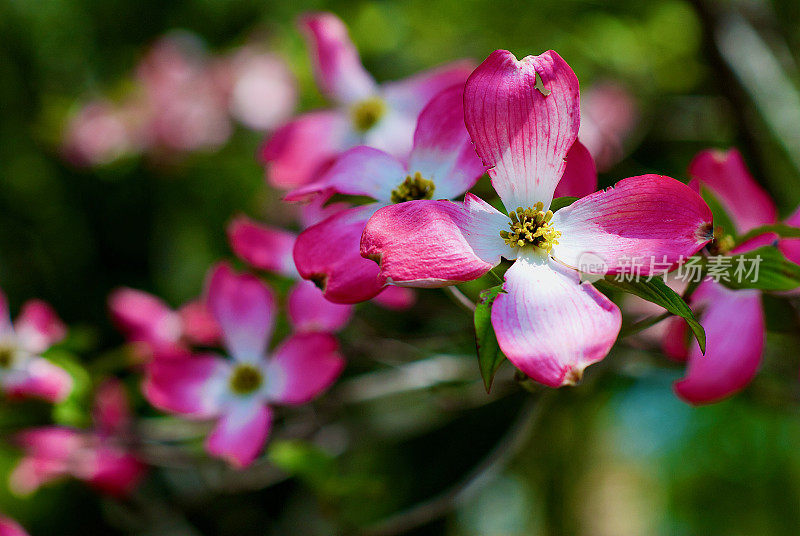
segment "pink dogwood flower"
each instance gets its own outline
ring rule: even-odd
[[[9,397],[20,398],[29,397],[40,398],[50,402],[56,402],[64,400],[72,390],[73,382],[72,377],[63,369],[40,355],[50,347],[63,339],[66,334],[66,327],[49,305],[41,300],[30,300],[24,304],[15,322],[11,323],[6,296],[0,290],[0,387]]]
[[[214,268],[210,277],[207,294],[208,306],[222,329],[224,345],[232,359],[211,355],[198,356],[181,360],[164,360],[155,362],[149,368],[144,387],[145,396],[157,408],[195,419],[216,419],[216,425],[206,440],[206,451],[238,467],[249,466],[263,448],[272,425],[273,405],[294,405],[307,403],[332,384],[345,366],[335,338],[327,333],[304,333],[292,335],[271,352],[267,351],[276,315],[275,300],[269,288],[252,275],[235,273],[225,263]]]
[[[12,519],[4,516],[0,515],[0,536],[28,536],[28,533],[23,529],[21,525]]]
[[[674,359],[688,362],[685,376],[674,383],[674,390],[681,399],[696,405],[713,403],[740,391],[750,383],[756,374],[762,358],[766,338],[764,313],[761,300],[761,292],[753,289],[733,290],[709,278],[695,290],[690,302],[693,308],[700,311],[699,319],[706,331],[707,343],[705,356],[701,353],[695,342],[690,344],[686,323],[670,318],[663,340],[663,350]],[[712,150],[701,151],[689,165],[689,174],[696,189],[706,188],[717,198],[731,218],[736,229],[729,230],[741,235],[757,227],[776,223],[778,216],[774,203],[765,190],[752,178],[740,153],[734,149],[725,152]],[[789,259],[796,263],[800,261],[798,239],[780,239],[771,232],[752,239],[732,250],[731,255],[741,254],[762,246],[776,243]],[[800,210],[784,222],[788,225],[800,227]]]
[[[141,479],[146,469],[143,463],[131,453],[125,443],[130,440],[131,419],[127,396],[121,384],[115,380],[108,380],[98,390],[95,401],[94,426],[92,430],[82,430],[61,426],[45,426],[24,431],[17,435],[15,441],[26,453],[12,473],[10,479],[11,488],[16,494],[26,495],[32,493],[44,484],[67,477],[72,477],[86,482],[94,488],[115,496],[124,496],[131,492]]]
[[[579,124],[579,91],[577,78],[565,61],[554,51],[518,60],[509,51],[497,50],[470,76],[463,95],[466,127],[502,201],[512,212],[505,214],[473,195],[467,194],[464,202],[418,200],[378,209],[366,225],[361,241],[361,254],[380,263],[379,280],[391,284],[434,288],[476,279],[506,258],[514,262],[505,274],[503,290],[494,301],[491,318],[500,348],[515,366],[536,381],[554,387],[578,382],[585,367],[604,358],[614,343],[622,323],[619,308],[589,283],[581,283],[577,270],[586,266],[584,255],[602,261],[608,273],[619,273],[627,259],[638,256],[675,264],[702,248],[712,236],[712,214],[706,203],[690,187],[670,178],[652,174],[624,179],[614,187],[586,196],[553,214],[549,208],[556,187],[564,172],[568,152],[577,139]]]
[[[411,148],[414,127],[418,114],[434,95],[451,85],[464,82],[474,66],[470,61],[460,61],[421,73],[404,80],[378,85],[362,66],[357,50],[351,41],[344,23],[331,13],[314,13],[302,17],[299,23],[309,42],[317,82],[323,94],[335,104],[335,108],[309,112],[284,125],[266,142],[261,151],[261,158],[267,166],[267,175],[271,184],[279,188],[294,188],[315,179],[334,158],[342,152],[357,145],[366,145],[380,149],[404,159]]]
[[[220,329],[203,302],[198,300],[188,303],[175,312],[159,298],[143,291],[127,288],[119,288],[109,295],[108,303],[112,320],[131,342],[142,344],[151,358],[168,358],[183,357],[190,354],[192,346],[212,346],[220,341]]]

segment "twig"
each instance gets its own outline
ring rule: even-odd
[[[672,315],[668,312],[657,315],[648,317],[624,327],[619,331],[618,340],[625,338],[645,330],[666,319]]]
[[[444,292],[460,307],[470,314],[473,314],[476,308],[475,302],[473,302],[457,288],[453,286],[443,287]]]

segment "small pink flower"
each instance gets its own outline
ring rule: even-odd
[[[567,155],[577,138],[580,118],[578,82],[570,67],[553,51],[518,61],[509,51],[497,50],[470,76],[463,95],[466,127],[504,205],[515,212],[506,215],[469,193],[464,202],[418,200],[378,209],[367,224],[361,239],[361,255],[378,261],[380,281],[403,286],[438,287],[476,279],[506,258],[515,262],[506,272],[503,290],[493,304],[491,318],[500,348],[513,364],[536,381],[555,387],[577,382],[586,366],[603,358],[614,344],[622,319],[618,307],[588,283],[581,283],[576,270],[584,266],[584,254],[602,259],[609,273],[618,273],[627,259],[637,256],[652,257],[675,264],[702,248],[711,239],[712,217],[708,206],[691,188],[671,178],[653,175],[628,178],[609,189],[582,198],[553,214],[548,210],[556,187],[565,170]]]
[[[440,91],[454,84],[465,82],[474,64],[467,61],[457,62],[424,72],[404,80],[378,85],[364,69],[343,22],[331,13],[312,13],[300,19],[300,25],[308,40],[318,84],[323,93],[336,104],[336,108],[307,113],[281,127],[263,146],[261,157],[267,168],[269,181],[278,188],[293,188],[313,180],[339,154],[349,148],[362,144],[380,149],[400,158],[405,158],[411,148],[415,122],[420,111]]]
[[[220,341],[220,329],[203,303],[198,301],[188,303],[175,312],[159,298],[145,292],[128,288],[120,288],[111,293],[108,300],[109,309],[114,322],[130,341],[144,344],[153,358],[172,358],[189,355],[191,346],[211,346]]]
[[[17,434],[16,441],[25,451],[25,455],[11,474],[11,488],[16,494],[26,495],[34,492],[41,486],[55,480],[67,477],[79,479],[104,492],[120,496],[128,494],[140,480],[146,468],[125,446],[130,430],[130,411],[126,394],[121,384],[113,379],[99,387],[95,403],[94,428],[90,431],[57,426],[39,427]]]
[[[52,402],[64,400],[72,390],[73,382],[72,377],[63,369],[40,356],[49,347],[63,339],[66,334],[66,327],[47,303],[39,300],[30,300],[23,305],[19,315],[12,326],[5,295],[0,290],[0,387],[9,397],[36,397]]]
[[[7,517],[0,515],[0,536],[28,536],[28,533],[15,521]]]
[[[332,384],[345,365],[333,335],[321,333],[293,334],[272,352],[267,351],[275,319],[275,301],[270,289],[252,275],[235,273],[224,263],[213,269],[209,281],[207,299],[210,310],[222,329],[224,344],[232,359],[211,355],[200,356],[181,360],[157,361],[149,369],[144,388],[147,399],[157,408],[197,419],[216,419],[216,425],[206,441],[206,451],[239,467],[247,466],[257,457],[268,437],[273,417],[272,404],[291,405],[307,403]]]
[[[675,393],[685,401],[697,405],[715,402],[736,393],[748,385],[756,375],[762,356],[766,337],[764,314],[761,301],[761,292],[757,290],[732,290],[712,280],[705,280],[691,297],[691,306],[700,312],[699,319],[706,331],[707,343],[705,356],[701,353],[695,341],[690,343],[686,323],[674,318],[669,320],[663,343],[664,352],[675,360],[688,361],[686,376],[674,384]],[[742,234],[760,226],[777,223],[777,209],[768,194],[751,176],[740,153],[733,149],[726,152],[707,150],[698,154],[689,166],[689,174],[696,189],[706,188],[715,196],[732,219],[737,233]],[[780,249],[795,263],[800,259],[797,239],[779,239],[773,234],[765,234],[748,241],[731,251],[732,255],[745,253],[759,247],[777,242]],[[789,225],[800,226],[799,212],[784,222]]]
[[[65,157],[77,166],[94,166],[108,164],[120,158],[137,152],[139,148],[128,116],[124,110],[107,101],[94,101],[86,104],[70,118],[63,135],[63,148]]]
[[[594,158],[600,171],[608,170],[625,156],[629,137],[639,122],[639,112],[636,100],[626,88],[615,82],[601,82],[591,87],[582,94],[581,111],[580,138]]]

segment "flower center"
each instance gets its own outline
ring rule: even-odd
[[[713,255],[728,255],[735,246],[735,240],[732,235],[725,233],[722,227],[718,226],[713,229],[713,240],[708,246],[709,252]]]
[[[11,367],[15,360],[15,355],[16,353],[14,348],[10,346],[0,346],[0,369],[7,369]]]
[[[524,209],[520,207],[515,211],[509,213],[510,223],[509,222],[510,231],[501,231],[500,235],[511,248],[520,248],[529,244],[550,253],[554,245],[558,245],[561,232],[554,229],[550,223],[554,213],[549,210],[545,212],[543,203],[539,202],[532,208]]]
[[[230,380],[230,388],[235,394],[244,395],[250,394],[257,390],[263,384],[263,376],[261,371],[257,368],[251,365],[242,364],[237,366],[232,373]]]
[[[363,133],[371,129],[384,115],[386,111],[386,105],[384,101],[377,97],[370,97],[354,104],[350,111],[352,121],[356,130]]]
[[[432,199],[435,189],[434,181],[424,179],[420,173],[416,172],[413,176],[407,176],[403,183],[391,192],[391,203],[398,203],[415,200]]]

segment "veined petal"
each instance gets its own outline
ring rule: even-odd
[[[206,442],[206,449],[210,454],[223,459],[235,467],[242,468],[251,464],[262,450],[271,428],[272,420],[272,412],[270,408],[256,399],[246,399],[232,404],[220,418]]]
[[[221,338],[221,332],[220,327],[212,315],[207,306],[202,300],[194,300],[183,305],[178,311],[182,326],[183,336],[194,344],[204,346],[213,346],[220,342]]]
[[[761,360],[765,342],[765,323],[760,292],[755,290],[731,290],[708,280],[695,293],[694,303],[703,303],[705,307],[700,319],[706,333],[707,343],[705,356],[701,353],[696,341],[691,342],[686,376],[674,384],[675,393],[685,401],[698,405],[714,402],[738,392],[750,383],[756,373]]]
[[[373,203],[340,212],[307,229],[300,234],[295,244],[294,258],[298,271],[303,278],[313,281],[322,289],[326,298],[335,303],[356,303],[370,299],[377,295],[383,287],[383,283],[378,280],[379,269],[374,263],[361,257],[359,250],[359,242],[367,220],[382,204]]]
[[[392,109],[396,110],[409,117],[416,118],[427,104],[440,92],[456,84],[463,84],[474,69],[475,65],[471,60],[460,60],[431,69],[402,80],[382,84],[381,93]]]
[[[408,169],[412,174],[418,172],[425,178],[435,183],[435,198],[449,199],[461,195],[472,187],[485,171],[483,164],[475,152],[464,123],[463,100],[464,84],[458,84],[441,92],[424,108],[419,117],[414,137],[414,146],[410,156]]]
[[[507,209],[526,208],[541,202],[548,208],[555,189],[564,172],[568,152],[577,138],[580,119],[578,80],[570,67],[555,51],[549,51],[539,56],[528,56],[519,61],[508,51],[496,50],[476,70],[467,81],[464,100],[466,125],[478,154],[486,165],[493,184]]]
[[[270,340],[275,319],[275,299],[270,289],[257,278],[249,274],[236,274],[226,263],[220,263],[213,269],[209,281],[207,293],[207,301],[209,309],[221,328],[226,347],[234,358],[241,361],[258,362],[263,358]]]
[[[23,398],[27,397],[38,398],[51,402],[58,402],[68,398],[74,383],[72,377],[62,368],[42,357],[32,357],[25,365],[24,369],[13,371],[5,376],[2,381],[3,388],[9,397],[16,398]]]
[[[556,212],[551,225],[562,234],[552,253],[553,257],[573,268],[582,268],[584,255],[590,254],[593,261],[600,257],[606,264],[608,273],[616,273],[624,269],[630,270],[634,259],[638,259],[636,266],[641,275],[665,271],[683,259],[692,255],[708,243],[712,236],[712,213],[702,198],[688,186],[672,178],[654,175],[626,178],[610,188],[585,197]]]
[[[311,53],[315,75],[320,89],[330,98],[345,104],[368,97],[377,91],[377,86],[372,78],[363,67],[357,51],[350,39],[347,29],[343,22],[332,13],[314,13],[301,17],[299,24],[306,37]]]
[[[361,238],[361,255],[380,264],[380,280],[397,285],[423,287],[441,287],[479,278],[500,261],[500,255],[507,255],[512,251],[504,242],[498,233],[507,226],[508,218],[472,194],[467,194],[464,203],[420,200],[390,205],[376,212],[368,222]]]
[[[231,362],[215,356],[194,356],[182,359],[155,361],[147,365],[145,382],[142,387],[145,397],[152,405],[160,410],[195,418],[203,419],[219,415],[231,368]]]
[[[228,225],[227,232],[231,248],[236,255],[251,266],[257,269],[276,273],[292,278],[297,277],[297,273],[292,256],[292,251],[296,237],[294,233],[258,223],[244,216],[239,216]]]
[[[617,306],[588,283],[581,284],[577,273],[543,257],[522,253],[505,275],[504,293],[499,294],[493,304],[491,318],[501,350],[517,368],[536,381],[552,387],[575,384],[580,380],[585,367],[604,358],[613,346],[621,326],[621,314]]]
[[[416,302],[417,297],[415,293],[411,288],[395,286],[387,286],[380,294],[375,297],[372,301],[380,306],[390,310],[401,311],[411,308]]]
[[[259,157],[263,164],[267,165],[267,177],[270,184],[277,188],[284,189],[295,188],[315,179],[333,160],[340,152],[354,145],[357,139],[350,126],[349,119],[339,111],[332,110],[312,112],[299,116],[276,130],[261,147]]]
[[[357,146],[343,153],[318,180],[294,190],[285,196],[285,200],[292,202],[306,200],[318,194],[328,194],[337,193],[351,195],[367,196],[380,201],[389,202],[392,190],[403,182],[408,173],[405,166],[394,157],[380,150],[365,146]]]
[[[563,175],[555,190],[554,197],[584,197],[596,191],[598,182],[597,171],[594,159],[586,147],[577,139],[567,154],[566,168]]]
[[[43,301],[34,299],[28,301],[23,305],[19,315],[16,320],[14,326],[16,334],[23,346],[32,353],[41,353],[54,344],[60,341],[66,336],[67,328],[50,305]]]
[[[688,170],[690,177],[709,189],[729,213],[739,233],[744,233],[756,227],[777,222],[777,210],[770,196],[751,176],[741,155],[738,150],[732,149],[726,152],[714,150],[706,150],[699,153],[691,162]]]
[[[326,299],[322,291],[311,281],[300,280],[291,290],[288,297],[287,313],[292,324],[297,332],[335,332],[343,328],[349,321],[353,311],[352,305],[334,303]]]
[[[345,363],[338,351],[338,343],[332,335],[325,333],[308,333],[290,336],[275,352],[269,362],[267,375],[270,380],[268,395],[271,401],[282,404],[303,404],[309,402],[332,384],[343,370]]]

